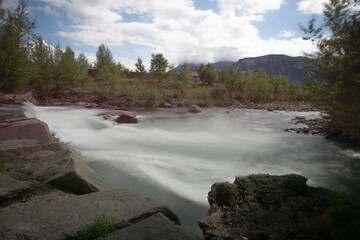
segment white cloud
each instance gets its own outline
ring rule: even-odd
[[[297,2],[298,8],[298,10],[304,13],[305,14],[322,14],[324,9],[324,4],[329,3],[329,0],[303,0],[299,2]]]
[[[295,33],[291,31],[287,30],[284,30],[280,32],[279,36],[282,37],[286,37],[287,38],[296,36],[295,35]]]
[[[310,42],[299,39],[284,40],[280,41],[275,39],[264,40],[259,37],[258,30],[251,22],[264,19],[261,14],[267,11],[279,9],[284,0],[275,0],[271,1],[265,0],[252,1],[248,0],[239,1],[231,0],[218,0],[220,14],[210,10],[197,10],[191,0],[179,0],[175,1],[161,0],[124,0],[120,1],[112,0],[92,0],[91,2],[83,0],[73,0],[62,4],[67,9],[68,15],[76,24],[57,33],[61,36],[86,45],[97,46],[102,43],[115,47],[123,46],[125,42],[140,46],[146,46],[147,52],[162,53],[173,63],[177,64],[186,60],[190,62],[211,62],[223,60],[236,60],[242,57],[258,56],[266,54],[279,53],[295,56],[301,55],[303,50],[307,51],[315,49]],[[124,12],[137,15],[140,19],[125,23],[122,16]],[[235,8],[237,12],[229,11]],[[148,19],[143,23],[142,18]]]
[[[53,9],[49,6],[47,5],[43,7],[40,6],[36,8],[37,10],[42,11],[46,14],[49,15],[55,16],[59,16],[60,15],[59,12],[58,12],[54,9]]]
[[[227,12],[232,12],[236,10],[237,10],[244,13],[251,14],[265,13],[265,12],[273,10],[279,10],[281,6],[285,1],[283,0],[271,0],[273,1],[265,0],[255,0],[257,1],[251,0],[218,0],[218,3],[220,10],[222,13]]]

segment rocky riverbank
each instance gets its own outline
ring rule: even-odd
[[[157,201],[125,188],[111,190],[103,181],[83,160],[79,154],[64,143],[56,141],[49,131],[47,124],[36,119],[31,119],[26,117],[19,101],[31,101],[31,95],[4,95],[0,107],[0,239],[75,239],[76,234],[85,226],[94,222],[94,217],[103,215],[110,219],[115,225],[114,231],[103,239],[141,239],[145,236],[149,239],[202,239],[190,229],[181,225],[178,218],[168,207]]]
[[[306,184],[307,178],[295,174],[279,176],[273,176],[261,174],[236,177],[233,184],[227,182],[214,184],[208,195],[208,200],[211,208],[207,217],[198,223],[203,232],[205,239],[244,239],[255,240],[272,239],[276,240],[295,239],[359,239],[360,232],[358,227],[360,223],[359,208],[350,204],[336,193],[326,189],[310,187]]]

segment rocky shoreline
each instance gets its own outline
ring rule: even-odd
[[[117,189],[110,189],[103,181],[83,160],[79,154],[64,143],[56,141],[49,131],[47,124],[37,119],[31,119],[26,117],[21,106],[17,101],[33,101],[31,95],[5,95],[2,99],[0,119],[0,239],[72,239],[84,226],[93,222],[96,215],[105,215],[116,223],[115,231],[103,239],[141,239],[145,236],[149,239],[202,239],[189,228],[181,225],[177,216],[165,205],[155,200],[125,188]]]

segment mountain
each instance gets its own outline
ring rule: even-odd
[[[224,70],[228,69],[233,63],[238,68],[245,72],[248,67],[253,71],[259,71],[263,70],[269,75],[277,75],[281,74],[285,76],[291,80],[291,81],[304,83],[304,78],[306,77],[304,64],[305,62],[303,57],[292,57],[284,55],[265,55],[267,56],[253,57],[240,59],[236,62],[226,61],[217,62],[211,64],[216,68]],[[199,67],[201,64],[189,64],[189,67],[194,68]],[[322,81],[322,79],[319,75],[314,77],[319,81]],[[180,65],[176,68],[181,69],[183,65]]]
[[[238,60],[235,64],[235,66],[243,71],[245,71],[248,67],[252,70],[263,70],[269,75],[277,75],[281,74],[285,76],[291,80],[295,82],[304,82],[305,72],[304,61],[304,57],[292,57],[284,55],[266,55],[266,56],[246,58]]]

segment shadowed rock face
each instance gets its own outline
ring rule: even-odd
[[[199,225],[203,232],[205,239],[301,239],[338,239],[341,234],[324,220],[334,201],[341,198],[335,193],[326,189],[310,187],[306,185],[307,178],[295,174],[280,176],[274,176],[260,174],[236,177],[233,184],[227,182],[223,183],[215,183],[212,187],[208,195],[208,199],[211,206],[209,214],[205,219],[199,221]]]

